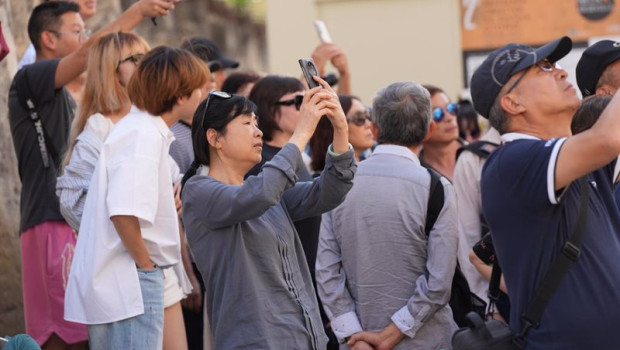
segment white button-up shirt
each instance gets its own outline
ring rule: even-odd
[[[89,188],[65,296],[65,320],[87,324],[109,323],[133,317],[144,312],[141,291],[135,262],[121,240],[110,218],[117,215],[134,216],[138,218],[143,239],[152,261],[160,266],[170,266],[180,261],[180,246],[177,215],[174,202],[170,163],[168,155],[170,143],[175,139],[162,119],[132,107],[130,113],[119,122],[105,141]]]

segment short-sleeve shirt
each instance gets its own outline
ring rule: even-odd
[[[179,121],[170,128],[175,138],[170,147],[170,155],[174,160],[178,166],[182,174],[187,172],[195,158],[193,148],[191,132],[191,126],[181,121]]]
[[[562,247],[572,233],[579,214],[580,185],[576,180],[561,191],[555,191],[555,171],[558,155],[566,138],[542,140],[526,135],[513,133],[502,136],[507,143],[492,154],[485,164],[481,183],[483,212],[490,226],[498,261],[503,270],[511,302],[510,326],[515,332],[521,329],[520,315],[524,313],[543,278],[560,253]],[[615,161],[587,175],[588,184],[591,188],[586,225],[581,255],[562,280],[545,310],[538,329],[531,329],[526,338],[528,350],[547,349],[613,349],[620,343],[620,333],[617,328],[620,323],[620,241],[620,219],[612,194],[612,183]]]
[[[142,314],[144,306],[135,262],[120,238],[110,218],[117,215],[134,216],[138,218],[143,241],[153,263],[163,267],[174,265],[180,261],[180,248],[178,222],[173,193],[173,183],[170,167],[169,146],[173,139],[172,134],[162,119],[132,107],[130,113],[118,122],[111,132],[104,144],[90,184],[80,227],[80,234],[76,247],[66,292],[65,320],[88,324],[96,324],[113,322]]]
[[[55,193],[57,170],[56,164],[60,164],[61,158],[65,152],[71,124],[75,110],[75,103],[65,88],[55,89],[55,77],[59,59],[39,61],[25,67],[16,74],[12,82],[9,93],[9,119],[15,152],[17,157],[19,174],[22,185],[20,207],[21,218],[20,225],[20,233],[42,222],[53,220],[64,220],[59,209],[58,199]],[[25,91],[18,92],[32,97],[44,129],[50,154],[55,153],[55,157],[50,163],[49,168],[45,168],[43,163],[36,130],[28,112],[19,102],[17,89],[23,79],[28,79],[30,94]]]

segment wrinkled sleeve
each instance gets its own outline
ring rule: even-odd
[[[335,236],[334,229],[332,223],[332,212],[323,214],[322,219],[318,247],[315,272],[318,294],[328,317],[333,331],[337,338],[341,341],[346,337],[362,331],[361,324],[356,313],[354,301],[349,292],[346,285],[346,276],[342,264],[342,258],[339,244]]]
[[[303,166],[301,155],[296,146],[292,144],[286,144],[269,162],[265,163],[262,171],[257,176],[249,176],[241,186],[230,185],[215,181],[203,181],[206,177],[196,176],[188,181],[182,192],[183,204],[183,222],[190,222],[197,219],[212,229],[222,228],[258,217],[267,211],[270,207],[279,203],[285,190],[294,186],[298,179],[296,171]]]
[[[356,171],[357,167],[354,160],[354,154],[351,146],[348,151],[337,155],[333,152],[329,151],[326,157],[326,163],[321,175],[312,181],[298,183],[291,189],[286,191],[283,198],[288,211],[293,221],[301,220],[308,217],[317,216],[334,208],[342,203],[353,184],[352,180]]]
[[[428,238],[426,268],[429,274],[420,276],[416,281],[415,291],[405,306],[392,315],[392,320],[403,333],[410,337],[414,337],[418,330],[424,326],[425,321],[435,314],[439,310],[449,303],[452,281],[456,266],[458,238],[457,227],[456,199],[453,187],[442,177],[442,183],[444,184],[445,202],[441,212]]]
[[[74,229],[78,232],[90,182],[97,164],[102,144],[101,140],[90,134],[84,133],[76,142],[71,157],[70,161],[64,169],[62,176],[58,177],[56,187],[56,193],[59,198],[60,208],[61,213],[67,222]]]

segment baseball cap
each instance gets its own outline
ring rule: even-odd
[[[240,63],[224,55],[217,44],[213,41],[202,37],[193,37],[183,42],[181,46],[182,48],[190,51],[202,59],[208,64],[209,68],[212,72],[227,68],[237,68]]]
[[[587,48],[583,53],[576,67],[576,77],[578,86],[581,92],[584,97],[591,95],[595,93],[596,86],[601,75],[607,66],[620,58],[620,42],[608,40],[602,40]]]
[[[535,49],[529,46],[511,43],[492,52],[477,69],[472,76],[471,85],[471,94],[474,107],[478,113],[487,119],[490,110],[501,89],[515,73],[524,70],[545,59],[553,63],[557,61],[569,53],[572,48],[572,40],[565,36]]]

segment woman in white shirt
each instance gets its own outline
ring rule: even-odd
[[[104,142],[113,126],[129,112],[131,105],[126,88],[140,60],[151,49],[143,38],[132,33],[117,32],[109,34],[101,38],[94,44],[89,53],[87,76],[81,103],[71,129],[68,151],[65,156],[63,173],[57,180],[57,194],[60,200],[61,213],[69,224],[78,232],[87,192]],[[180,302],[191,290],[183,265],[178,263],[174,268],[165,270],[164,315],[164,349],[187,349],[187,346]],[[173,170],[173,180],[177,183],[180,179],[178,169]]]

